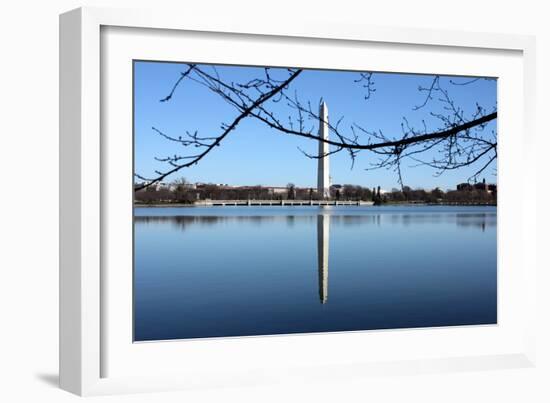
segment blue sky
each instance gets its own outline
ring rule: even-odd
[[[158,102],[167,95],[186,65],[178,63],[136,61],[134,67],[134,152],[136,173],[146,177],[154,177],[154,170],[165,170],[167,166],[153,158],[193,153],[197,150],[188,150],[159,136],[152,130],[153,126],[167,134],[176,137],[185,133],[198,131],[198,136],[209,137],[219,135],[221,122],[229,123],[239,114],[236,110],[202,86],[190,80],[184,80],[169,102]],[[434,76],[390,73],[374,73],[373,79],[376,90],[368,100],[364,100],[365,90],[355,81],[360,75],[356,72],[306,70],[292,83],[290,91],[297,91],[301,100],[317,105],[322,97],[327,104],[331,123],[344,116],[340,128],[346,131],[354,122],[371,130],[381,130],[389,137],[400,137],[402,118],[406,117],[411,125],[420,128],[423,120],[435,129],[441,125],[430,115],[430,111],[441,111],[442,105],[435,100],[417,112],[413,108],[424,101],[425,95],[418,91],[418,86],[429,86]],[[167,182],[183,177],[192,182],[227,183],[233,185],[263,185],[284,186],[290,182],[302,187],[316,187],[317,161],[305,157],[297,148],[313,153],[317,151],[317,142],[280,133],[253,119],[246,119],[222,143],[195,166],[183,169],[167,178]],[[348,153],[342,152],[331,156],[330,167],[333,183],[362,185],[368,187],[380,186],[385,189],[399,188],[395,171],[383,169],[371,171],[364,170],[380,158],[375,154],[363,151],[358,155],[353,170]],[[404,183],[411,187],[453,189],[457,183],[466,181],[483,163],[448,172],[436,178],[434,169],[426,167],[413,167],[414,161],[405,161],[402,167]],[[467,116],[475,110],[476,102],[491,112],[496,104],[497,80],[479,80],[469,85],[451,85],[445,77],[441,82],[447,88],[455,103],[464,109]],[[263,73],[263,69],[233,66],[216,66],[221,78],[228,81],[247,81]],[[290,114],[288,107],[282,103],[268,102],[267,106],[284,117]],[[496,182],[495,163],[482,176],[489,182]],[[496,122],[491,122],[485,129],[487,135],[496,128]],[[287,72],[274,69],[271,74],[282,78]],[[465,82],[468,78],[453,77],[454,82]],[[202,66],[206,71],[212,67]],[[317,124],[310,120],[309,125]]]

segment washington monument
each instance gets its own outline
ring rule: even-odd
[[[318,172],[317,191],[320,199],[330,199],[330,187],[329,164],[329,144],[323,141],[319,140],[319,150],[318,155],[323,157],[318,158]],[[319,115],[320,119],[319,124],[319,131],[318,136],[322,139],[328,140],[329,136],[328,117],[328,109],[325,102],[321,102],[319,108]]]

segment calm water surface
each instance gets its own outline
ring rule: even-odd
[[[497,317],[497,290],[496,207],[450,207],[444,206],[372,207],[344,206],[340,207],[221,207],[135,208],[134,335],[136,341],[231,336],[483,324],[495,324]]]

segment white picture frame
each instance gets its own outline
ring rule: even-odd
[[[514,164],[529,159],[534,151],[534,38],[526,36],[375,27],[310,21],[297,25],[233,19],[215,20],[157,11],[80,8],[60,16],[60,386],[78,395],[90,395],[232,385],[243,385],[299,379],[321,379],[364,376],[371,374],[393,374],[533,366],[535,361],[535,285],[536,271],[534,235],[536,222],[534,209],[528,208],[527,200],[511,200],[517,193],[507,184],[516,183],[534,199],[536,172],[529,164]],[[114,276],[108,270],[110,258],[131,259],[122,247],[118,257],[112,257],[107,238],[120,235],[123,245],[131,244],[124,222],[116,223],[126,208],[133,178],[123,169],[116,168],[110,159],[114,149],[123,152],[129,144],[110,134],[114,124],[127,131],[128,120],[110,120],[109,108],[128,108],[128,81],[105,79],[102,75],[119,78],[125,73],[117,67],[138,56],[128,41],[140,33],[139,43],[142,48],[156,48],[148,57],[167,58],[174,43],[192,32],[194,39],[210,36],[213,42],[200,47],[204,53],[229,37],[252,38],[257,47],[295,43],[306,49],[314,40],[337,51],[347,46],[363,51],[361,46],[393,47],[397,55],[380,56],[389,60],[406,51],[424,52],[428,64],[433,52],[443,52],[450,60],[469,52],[472,58],[497,57],[502,54],[511,54],[509,63],[502,59],[502,74],[509,86],[504,86],[505,100],[499,98],[499,127],[510,134],[499,149],[499,266],[518,267],[516,271],[498,269],[504,280],[498,286],[511,298],[499,299],[499,326],[472,329],[461,327],[383,332],[351,332],[323,335],[304,335],[206,340],[194,343],[149,343],[134,346],[126,335],[131,314],[124,302],[131,293],[131,283],[123,290],[128,277]],[[342,343],[350,346],[371,345],[370,358],[349,351],[334,355],[334,347]],[[128,187],[111,188],[108,179],[123,180],[127,177]],[[415,347],[432,345],[415,354],[407,354],[407,339]],[[491,75],[493,60],[474,72]],[[437,72],[453,74],[452,63],[440,65]],[[114,288],[123,295],[120,304],[108,297]],[[463,339],[462,349],[448,349],[451,340]],[[213,61],[213,52],[205,62],[223,62],[229,55],[220,55]],[[322,67],[312,51],[311,67]],[[263,57],[259,49],[246,60]],[[501,234],[500,227],[504,221],[510,230]],[[314,354],[323,348],[322,360]],[[296,352],[285,359],[285,351]],[[512,205],[519,212],[512,217]],[[515,115],[500,112],[517,110]],[[178,361],[168,359],[178,353]],[[428,67],[417,66],[419,73]],[[235,363],[236,352],[242,359]],[[406,72],[415,72],[412,64]],[[105,34],[114,35],[107,42]]]

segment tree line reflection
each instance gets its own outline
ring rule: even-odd
[[[378,214],[358,215],[326,214],[321,215],[329,217],[332,225],[357,226],[368,224],[377,226],[386,225],[401,225],[405,226],[427,224],[454,224],[458,227],[465,228],[477,228],[483,231],[488,228],[497,226],[497,217],[495,213],[458,213],[436,214]],[[182,230],[192,226],[211,226],[226,223],[245,223],[255,225],[261,225],[276,222],[285,222],[287,226],[292,227],[298,224],[304,224],[316,222],[318,215],[286,215],[270,216],[266,215],[232,216],[202,215],[176,216],[134,216],[135,224],[170,224]]]

